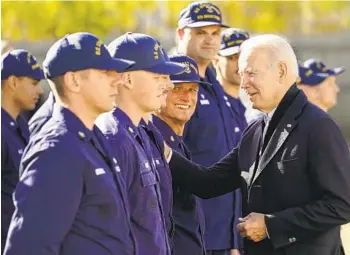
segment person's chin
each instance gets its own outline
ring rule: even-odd
[[[111,111],[114,107],[114,105],[112,104],[108,107],[104,107],[106,108],[101,109],[101,113],[107,112]]]
[[[162,103],[158,103],[160,104],[154,104],[151,108],[150,106],[149,112],[153,112],[158,110],[162,107]]]
[[[252,108],[256,110],[260,110],[262,108],[258,105],[260,104],[258,104],[254,101],[255,102],[251,102]]]
[[[215,54],[214,54],[202,53],[204,54],[200,54],[200,57],[205,60],[211,61],[215,56]]]
[[[332,108],[336,106],[337,105],[337,101],[335,99],[334,103],[333,101],[329,108]]]
[[[176,117],[177,121],[186,123],[190,118],[188,114],[184,113],[180,113],[182,114],[177,114]]]

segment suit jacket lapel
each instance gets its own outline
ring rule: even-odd
[[[266,148],[262,154],[259,163],[256,173],[252,182],[253,183],[259,176],[279,150],[285,142],[290,134],[297,124],[297,118],[300,114],[303,108],[307,101],[305,95],[302,93],[297,96],[294,101],[291,105],[287,110],[284,116],[279,123],[276,128],[267,144]]]
[[[263,118],[261,118],[261,119],[257,121],[255,130],[254,131],[252,139],[247,143],[242,142],[242,144],[247,144],[249,148],[248,150],[245,150],[250,157],[249,161],[251,165],[248,171],[243,171],[241,172],[241,176],[245,179],[248,185],[248,187],[251,183],[254,175],[255,163],[257,158],[259,147],[257,146],[252,146],[252,144],[254,145],[258,145],[262,135],[262,128]]]

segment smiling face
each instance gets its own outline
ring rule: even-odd
[[[160,111],[160,115],[166,120],[170,120],[173,122],[183,125],[191,118],[195,110],[197,102],[198,92],[198,83],[179,83],[174,85],[176,86],[170,91],[168,93],[166,101],[166,105],[162,107]]]
[[[280,78],[282,63],[271,63],[271,57],[265,49],[253,49],[252,51],[240,56],[239,63],[239,71],[241,78],[241,87],[247,94],[252,104],[253,108],[267,113],[276,108],[283,97],[288,88],[283,83],[279,82]]]

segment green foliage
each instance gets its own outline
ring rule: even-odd
[[[192,1],[158,1],[150,0],[148,1],[2,1],[1,11],[2,15],[2,38],[14,40],[25,39],[34,41],[38,40],[58,38],[68,33],[79,31],[88,31],[97,35],[103,37],[114,31],[121,33],[128,31],[137,31],[160,35],[166,30],[176,29],[179,12]],[[241,27],[251,32],[255,32],[312,33],[335,31],[347,28],[350,24],[350,3],[334,1],[295,1],[291,2],[281,1],[214,1],[222,10],[225,23],[234,27]]]

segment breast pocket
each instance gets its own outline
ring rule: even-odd
[[[297,167],[299,158],[290,158],[292,159],[288,159],[282,160],[277,162],[277,168],[281,174],[284,174],[290,171],[292,171]]]
[[[158,208],[158,188],[159,188],[157,184],[158,182],[157,177],[155,171],[150,166],[148,161],[141,163],[140,167],[141,177],[141,181],[143,189],[144,189],[142,193],[143,193],[146,203],[147,207],[148,207],[153,210],[157,208]]]
[[[142,228],[149,229],[158,229],[158,225],[160,217],[161,217],[160,212],[159,201],[160,197],[158,196],[159,188],[157,184],[157,179],[154,170],[150,166],[148,161],[144,161],[139,165],[140,175],[140,183],[136,183],[129,195],[130,202],[131,206],[132,216],[133,221],[138,225],[142,226]]]
[[[154,162],[155,164],[156,169],[162,186],[163,184],[167,186],[167,188],[172,186],[168,186],[171,185],[172,185],[172,178],[169,167],[168,167],[167,163],[164,163],[163,159],[159,157],[160,158],[155,158]]]
[[[219,141],[217,138],[218,133],[220,132],[218,122],[216,119],[215,114],[211,116],[210,112],[206,115],[199,117],[197,116],[192,119],[187,131],[186,132],[186,143],[190,148],[193,153],[205,152],[212,151],[213,147],[218,146],[217,141]]]
[[[114,181],[112,172],[106,164],[92,167],[85,172],[85,178],[84,193],[78,215],[80,222],[84,222],[89,225],[98,228],[103,229],[107,232],[111,232],[114,231],[111,222],[120,218],[123,219],[123,207],[119,191]]]
[[[141,163],[140,168],[141,180],[143,187],[147,187],[155,185],[157,183],[157,179],[155,173],[152,169],[149,162],[147,161]]]
[[[159,182],[162,204],[163,204],[163,208],[166,213],[170,212],[170,211],[172,207],[172,181],[171,174],[169,169],[165,164],[162,158],[155,158],[155,160],[156,172],[160,181]]]
[[[95,167],[91,169],[87,175],[86,173],[85,187],[86,195],[92,200],[100,201],[101,204],[109,202],[113,193],[116,189],[116,185],[114,181],[113,175],[111,171],[107,165],[103,167]]]

